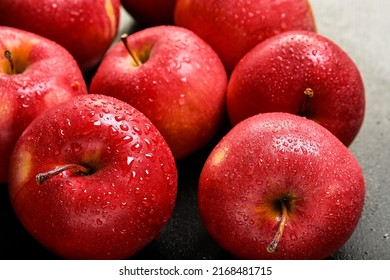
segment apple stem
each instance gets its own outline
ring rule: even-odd
[[[304,99],[302,103],[300,109],[299,107],[298,115],[301,116],[305,116],[308,110],[311,98],[314,96],[314,93],[313,89],[309,88],[306,88],[304,91]]]
[[[122,36],[121,34],[121,40],[125,47],[128,52],[131,56],[135,62],[137,66],[141,66],[142,64],[142,62],[136,54],[136,53],[132,51],[128,44],[127,39],[128,35],[127,34],[123,34]]]
[[[288,212],[287,208],[284,202],[282,200],[281,206],[282,204],[282,211],[279,224],[278,231],[277,231],[275,236],[271,243],[268,245],[267,250],[270,253],[274,253],[277,251],[277,247],[283,235],[285,228],[287,220]]]
[[[7,50],[4,51],[4,56],[8,61],[10,65],[11,72],[12,74],[16,74],[16,71],[11,51]]]
[[[47,180],[55,176],[64,171],[69,170],[85,175],[90,174],[90,168],[76,164],[65,164],[67,165],[59,166],[46,172],[40,173],[36,175],[36,181],[38,185],[42,184]]]

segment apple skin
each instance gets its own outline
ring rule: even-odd
[[[34,118],[47,109],[67,100],[76,95],[87,94],[87,89],[81,72],[75,60],[63,47],[47,39],[32,33],[13,28],[0,26],[0,152],[1,156],[0,163],[0,183],[7,183],[9,158],[15,143],[23,131]],[[13,74],[10,64],[5,55],[6,50],[11,52],[14,68],[17,74]]]
[[[184,28],[172,26],[159,26],[148,28],[135,33],[127,37],[126,42],[128,46],[139,58],[142,62],[141,66],[136,65],[134,60],[127,50],[123,41],[116,44],[106,55],[92,80],[90,87],[90,93],[113,96],[130,104],[145,114],[157,127],[168,143],[176,159],[184,158],[204,146],[213,137],[225,115],[227,76],[223,66],[216,53],[205,42],[192,32]]]
[[[291,31],[278,35],[259,44],[244,56],[234,69],[229,81],[227,93],[227,110],[231,124],[236,124],[246,118],[261,113],[278,111],[301,115],[311,119],[322,125],[339,138],[346,146],[350,145],[358,133],[363,123],[365,112],[365,91],[363,81],[358,68],[346,52],[329,39],[316,33],[303,31]],[[305,93],[308,88],[313,95],[310,99]]]
[[[114,40],[118,32],[119,24],[120,0],[76,0],[72,1],[54,0],[25,0],[21,1],[9,0],[2,0],[0,3],[0,25],[12,26],[35,33],[52,40],[58,43],[67,49],[75,58],[84,74],[97,66],[103,56]]]
[[[217,52],[225,66],[227,72],[230,73],[238,61],[251,49],[259,43],[268,38],[280,33],[291,30],[301,30],[316,31],[316,27],[314,17],[308,0],[265,0],[249,1],[223,0],[178,0],[176,6],[174,16],[174,21],[176,25],[185,27],[193,31],[206,41]]]
[[[365,187],[363,174],[356,160],[349,150],[332,134],[320,125],[306,118],[286,113],[277,112],[260,114],[244,120],[232,129],[213,150],[206,162],[201,173],[198,192],[200,215],[211,236],[224,248],[240,258],[247,259],[323,259],[339,249],[349,238],[357,225],[364,203]],[[281,204],[284,200],[288,212],[285,229],[275,253],[269,253],[267,249],[278,229],[281,217]]]
[[[174,23],[173,17],[176,0],[145,0],[141,1],[135,0],[121,0],[121,4],[125,9],[134,19],[140,23],[145,26],[171,25]]]
[[[9,187],[11,201],[15,212],[23,225],[39,242],[58,255],[68,259],[122,259],[130,256],[142,248],[159,234],[160,230],[170,217],[175,202],[177,189],[177,172],[174,158],[162,136],[144,115],[129,105],[111,97],[96,95],[84,95],[76,97],[45,112],[35,119],[18,140],[11,159]],[[78,164],[92,169],[91,174],[82,175],[75,172],[65,171],[38,185],[35,178],[38,174],[66,164]]]

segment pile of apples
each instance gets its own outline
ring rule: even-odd
[[[59,256],[70,259],[121,259],[130,257],[157,237],[174,210],[178,184],[176,161],[198,152],[214,137],[226,118],[230,121],[229,131],[217,144],[204,164],[199,180],[198,199],[201,218],[210,235],[226,250],[242,259],[323,259],[339,249],[351,236],[360,218],[365,196],[364,177],[357,161],[348,149],[362,125],[365,108],[364,85],[358,69],[349,56],[331,40],[317,33],[313,14],[308,0],[255,0],[247,1],[225,0],[126,0],[26,1],[1,0],[0,6],[0,181],[8,186],[13,209],[27,231],[44,246]],[[116,41],[121,5],[141,24],[139,30]]]

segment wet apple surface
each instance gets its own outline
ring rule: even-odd
[[[74,96],[88,93],[83,76],[74,59],[63,47],[43,37],[19,29],[1,26],[0,31],[0,152],[1,156],[0,165],[0,182],[7,182],[8,172],[8,162],[13,146],[20,135],[30,122],[43,111]],[[64,67],[68,72],[55,71],[60,67]]]
[[[323,259],[335,252],[347,241],[357,225],[363,207],[365,191],[363,174],[357,162],[345,146],[331,133],[316,123],[305,118],[283,113],[267,113],[249,118],[235,126],[218,144],[211,153],[203,168],[199,183],[199,205],[201,217],[207,229],[222,247],[243,259]]]
[[[167,145],[161,135],[145,116],[127,104],[116,99],[91,94],[75,98],[50,111],[44,112],[43,117],[36,118],[18,141],[11,159],[9,187],[11,202],[20,221],[32,235],[50,250],[63,257],[73,259],[115,259],[128,257],[138,251],[157,236],[161,228],[169,219],[174,206],[177,189],[177,174],[174,159]]]
[[[390,100],[388,95],[390,70],[388,60],[388,47],[390,43],[387,32],[390,28],[386,7],[387,0],[366,1],[342,0],[310,0],[315,15],[319,33],[324,34],[340,44],[356,62],[365,81],[367,102],[365,119],[361,130],[349,148],[358,160],[365,175],[366,185],[366,200],[361,219],[353,235],[341,249],[331,255],[327,259],[390,259],[390,226],[388,217],[390,217],[389,199],[390,195],[388,170],[390,155],[390,149],[388,149],[390,120]],[[161,259],[232,259],[236,258],[216,243],[206,231],[200,220],[197,203],[197,185],[202,166],[213,148],[229,129],[229,125],[225,123],[218,135],[205,147],[194,154],[177,162],[179,177],[178,195],[172,216],[158,237],[131,258],[148,260]],[[52,253],[40,244],[25,230],[16,217],[9,200],[7,184],[0,184],[0,217],[1,221],[0,242],[0,259],[56,259],[61,258]],[[273,235],[264,245],[268,246],[277,230],[276,226]]]

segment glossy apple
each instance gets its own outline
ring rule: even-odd
[[[55,0],[25,0],[21,1],[9,0],[2,0],[0,3],[0,25],[6,25],[26,30],[38,34],[55,41],[67,49],[75,58],[83,72],[90,70],[96,66],[100,61],[102,57],[114,40],[118,32],[120,4],[120,0],[75,0],[71,1]]]
[[[365,108],[365,93],[363,81],[357,66],[348,55],[337,45],[327,38],[313,32],[297,31],[291,31],[276,36],[265,41],[254,48],[238,63],[229,80],[227,98],[227,109],[231,122],[235,124],[250,116],[260,113],[278,111],[300,115],[311,119],[324,126],[334,134],[347,146],[354,140],[364,120]]]
[[[314,17],[308,0],[265,0],[249,1],[223,0],[178,0],[175,9],[174,19],[176,25],[185,27],[193,31],[210,44],[220,57],[225,66],[228,73],[232,71],[237,62],[251,49],[260,42],[268,38],[280,33],[291,30],[302,30],[315,31],[316,29]]]
[[[364,177],[357,161],[348,149],[329,131],[312,121],[302,117],[286,113],[266,113],[254,116],[243,121],[233,128],[214,149],[204,165],[199,182],[199,205],[201,217],[211,236],[224,248],[240,258],[247,259],[323,259],[335,252],[349,239],[359,220],[363,206],[365,192]]]
[[[33,119],[45,110],[74,96],[87,93],[86,86],[81,72],[76,62],[70,54],[61,46],[40,36],[13,28],[0,26],[0,152],[1,156],[0,163],[0,183],[7,183],[9,158],[15,143],[22,132]]]
[[[145,116],[129,105],[114,98],[97,95],[83,95],[72,99],[40,115],[25,131],[18,141],[11,159],[9,188],[11,201],[17,215],[21,222],[36,239],[50,250],[65,258],[72,259],[120,259],[129,257],[159,235],[161,229],[170,217],[175,201],[177,189],[177,173],[174,159],[168,146],[161,135]]]
[[[113,96],[130,104],[145,114],[157,127],[168,143],[176,159],[183,158],[204,146],[215,134],[224,116],[227,76],[222,64],[217,55],[205,42],[192,32],[184,28],[172,26],[158,26],[145,29],[126,37],[109,51],[100,65],[91,83],[90,93],[101,94]]]
[[[173,17],[176,0],[145,0],[141,1],[137,0],[122,0],[121,3],[127,12],[135,19],[143,25],[146,26],[169,25],[173,25]]]

